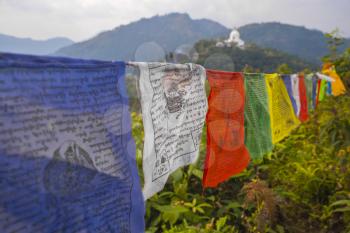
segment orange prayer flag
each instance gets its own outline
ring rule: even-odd
[[[245,98],[243,73],[224,72],[222,71],[207,70],[207,75],[211,89],[208,100],[209,108],[206,118],[207,126],[207,151],[203,179],[203,187],[215,187],[220,183],[232,176],[241,172],[248,166],[250,159],[249,153],[244,144],[244,108]]]
[[[332,91],[332,95],[337,96],[344,94],[345,94],[346,90],[346,89],[341,79],[337,73],[335,69],[334,65],[333,65],[329,63],[325,63],[323,66],[322,73],[334,79],[334,82],[331,83]]]

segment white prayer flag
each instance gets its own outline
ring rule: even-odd
[[[293,74],[292,76],[291,74],[292,91],[293,97],[295,101],[296,105],[296,114],[299,118],[301,106],[300,98],[299,87],[299,78],[298,74]]]
[[[162,190],[170,174],[178,168],[195,162],[198,157],[202,131],[208,107],[207,99],[205,91],[206,70],[199,65],[189,64],[180,65],[176,64],[154,63],[133,63],[138,65],[140,69],[140,76],[139,85],[141,96],[141,102],[145,134],[143,158],[144,184],[143,194],[146,200],[156,193]]]

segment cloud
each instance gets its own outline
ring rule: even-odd
[[[258,0],[215,0],[170,0],[61,0],[57,1],[47,0],[0,0],[0,33],[25,37],[44,38],[59,36],[66,36],[76,40],[86,39],[104,30],[109,30],[121,24],[126,24],[144,17],[150,17],[156,14],[163,14],[173,12],[187,12],[194,18],[207,18],[215,20],[229,27],[237,27],[248,23],[259,22],[278,21],[315,28],[328,32],[338,27],[346,36],[350,37],[350,28],[348,24],[350,17],[348,11],[350,4],[349,0],[336,0],[332,1],[326,0]]]

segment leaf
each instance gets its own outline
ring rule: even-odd
[[[173,172],[171,176],[174,181],[177,182],[181,181],[183,177],[183,170],[180,168],[178,169],[174,172]]]
[[[200,179],[204,178],[203,177],[203,172],[202,171],[198,169],[194,169],[192,172],[193,175]]]
[[[200,204],[196,207],[211,207],[213,206],[207,203],[203,203],[201,204]]]
[[[231,203],[227,205],[226,208],[229,209],[237,209],[242,207],[242,205],[238,202],[229,202]]]
[[[284,227],[280,225],[277,225],[276,228],[277,232],[280,233],[285,233]]]
[[[339,208],[332,211],[334,212],[350,212],[350,206],[349,207]]]
[[[158,196],[159,198],[170,197],[171,197],[175,194],[172,192],[161,192]]]
[[[334,207],[335,206],[342,205],[346,205],[350,207],[350,200],[338,200],[340,201],[333,202],[330,206]]]
[[[166,222],[170,222],[171,225],[175,224],[179,217],[179,213],[166,212],[162,214],[162,216],[165,221]]]
[[[227,221],[227,216],[219,218],[216,222],[216,230],[219,231],[224,227]]]
[[[196,207],[193,209],[197,210],[193,212],[196,212],[197,211],[203,214],[205,213],[203,209],[200,207]]]
[[[214,202],[216,198],[214,197],[216,196],[211,196],[207,197],[207,199],[213,202]]]
[[[154,204],[153,207],[159,211],[163,213],[182,213],[190,211],[188,209],[188,208],[181,206],[164,205],[162,205]]]

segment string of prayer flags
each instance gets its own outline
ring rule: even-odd
[[[272,141],[273,145],[277,143],[289,135],[290,132],[298,126],[300,122],[296,117],[286,88],[282,79],[278,74],[265,74],[266,84],[268,96],[270,117],[271,121]]]
[[[332,64],[325,64],[321,73],[308,75],[248,74],[203,69],[200,65],[190,64],[143,63],[128,63],[140,70],[138,85],[140,93],[144,130],[145,134],[143,156],[144,188],[142,193],[136,163],[135,144],[131,134],[131,120],[125,83],[125,63],[5,54],[0,53],[0,217],[0,229],[5,232],[63,232],[68,230],[74,232],[143,232],[145,227],[144,218],[144,201],[163,189],[170,174],[179,168],[197,162],[205,119],[207,123],[207,147],[203,177],[203,187],[215,187],[232,176],[240,173],[248,166],[250,159],[259,160],[301,123],[307,120],[312,109],[329,94],[335,96],[345,93],[345,87]],[[210,92],[207,100],[205,89],[206,76],[209,82]]]
[[[243,73],[224,72],[222,71],[207,70],[207,75],[210,87],[210,92],[208,100],[209,108],[206,119],[207,125],[207,152],[204,170],[203,181],[203,187],[215,187],[220,183],[226,180],[230,177],[243,171],[248,166],[250,159],[249,153],[244,144],[244,107],[245,103],[244,84]]]
[[[338,96],[344,94],[346,91],[346,89],[341,79],[337,73],[335,69],[334,65],[328,63],[327,65],[327,63],[323,65],[322,73],[334,79],[334,82],[332,82],[332,92],[333,96]]]
[[[265,79],[263,74],[244,74],[245,94],[245,108],[244,113],[245,117],[244,121],[245,125],[245,143],[248,150],[252,159],[256,160],[261,159],[263,155],[271,151],[273,147],[272,143],[271,134],[270,116],[269,111],[268,101],[266,89],[266,84]]]
[[[305,122],[309,118],[308,111],[308,101],[307,97],[305,79],[304,75],[299,75],[299,96],[300,104],[299,119],[301,122]]]
[[[15,232],[19,233],[36,232],[125,232],[138,233],[144,231],[144,202],[139,181],[135,158],[135,144],[131,134],[131,122],[124,78],[125,64],[121,62],[105,62],[46,57],[0,54],[0,197],[0,232]]]
[[[162,190],[170,174],[178,168],[195,162],[198,158],[202,132],[208,107],[204,84],[206,76],[205,69],[199,65],[187,64],[183,65],[159,63],[133,63],[139,66],[140,72],[140,76],[139,85],[141,97],[141,103],[145,133],[143,159],[144,185],[143,193],[146,200],[156,193]]]

